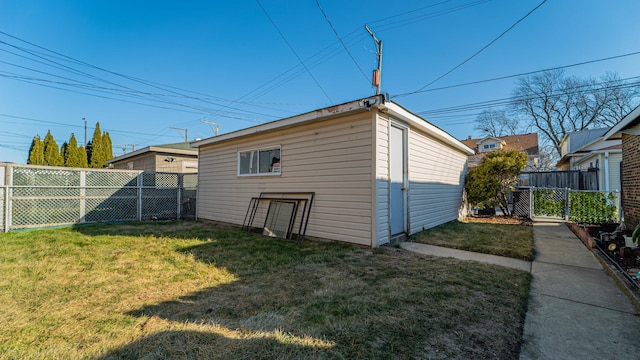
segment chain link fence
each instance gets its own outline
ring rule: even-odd
[[[589,223],[593,224],[606,223],[619,223],[621,219],[620,193],[616,191],[575,190],[567,188],[550,188],[522,187],[513,191],[511,195],[514,216],[533,218],[551,218],[568,220],[579,223]]]
[[[197,174],[155,173],[136,171],[100,169],[75,169],[31,166],[0,163],[0,211],[1,231],[7,232],[15,229],[98,222],[144,220],[195,218],[195,197],[197,182]]]

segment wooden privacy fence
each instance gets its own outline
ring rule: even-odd
[[[6,232],[17,229],[97,222],[195,218],[195,195],[197,183],[197,174],[160,173],[124,170],[47,167],[0,163],[0,231]]]
[[[618,223],[621,218],[620,193],[616,191],[599,191],[577,190],[566,188],[545,188],[528,187],[515,189],[511,195],[514,216],[518,216],[530,218],[551,218],[562,219],[579,223],[599,224],[604,223]]]
[[[571,171],[558,171],[536,172],[523,172],[520,176],[518,186],[529,186],[543,188],[569,188],[577,190],[598,190],[598,175],[597,171],[586,171],[575,170]]]

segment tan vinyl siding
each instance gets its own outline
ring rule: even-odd
[[[467,156],[463,153],[435,140],[424,133],[411,129],[409,135],[409,212],[410,234],[457,219],[461,205]]]
[[[381,245],[390,241],[389,199],[389,127],[390,123],[387,116],[383,115],[378,115],[376,122],[376,132],[377,136],[376,153],[377,160],[376,173],[376,241],[377,245]]]
[[[133,162],[133,169],[138,170],[152,171],[156,171],[156,162],[154,153],[148,153],[135,156],[131,157],[115,163],[113,163],[113,169],[123,169],[127,170],[129,162]]]
[[[308,236],[331,239],[371,246],[372,199],[372,134],[371,113],[363,112],[357,114],[305,124],[286,129],[262,133],[200,147],[198,197],[198,218],[238,224],[242,224],[251,198],[263,191],[275,192],[306,191],[316,193],[307,231]],[[237,151],[262,148],[280,145],[281,151],[281,174],[273,176],[237,176]]]
[[[170,154],[157,153],[155,157],[155,171],[160,172],[172,172],[176,173],[183,172],[190,172],[192,173],[197,172],[197,169],[192,169],[190,168],[185,170],[185,166],[183,166],[183,162],[190,162],[197,161],[197,156],[182,156],[178,155]],[[172,162],[164,161],[168,157],[174,158]]]

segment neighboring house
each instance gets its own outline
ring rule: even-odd
[[[621,177],[622,189],[622,203],[625,223],[632,229],[640,223],[640,106],[638,106],[618,123],[605,133],[603,137],[606,140],[613,140],[620,139],[622,144],[622,173]]]
[[[562,140],[561,145],[562,157],[556,165],[556,167],[562,170],[575,170],[596,172],[598,185],[596,190],[605,191],[621,190],[620,173],[620,164],[622,160],[622,147],[620,139],[612,139],[606,140],[603,136],[609,128],[601,128],[568,133]]]
[[[530,133],[525,134],[495,137],[492,136],[476,139],[470,137],[466,140],[462,140],[462,143],[475,150],[475,154],[468,156],[468,164],[469,168],[477,166],[486,153],[497,150],[510,151],[515,150],[526,153],[528,157],[528,162],[526,168],[522,171],[537,171],[539,158],[538,143],[538,137],[537,133]]]
[[[251,199],[263,192],[316,192],[307,227],[307,236],[340,241],[374,247],[387,243],[397,236],[401,237],[454,220],[460,216],[467,156],[474,152],[447,133],[397,104],[378,96],[329,107],[192,143],[199,151],[200,168],[198,181],[197,218],[242,225]]]
[[[194,173],[198,173],[198,153],[197,149],[191,148],[189,142],[149,146],[111,159],[106,162],[112,168],[117,169],[140,170],[155,172]]]

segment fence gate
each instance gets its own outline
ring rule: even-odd
[[[568,189],[537,189],[533,189],[533,217],[541,217],[561,219],[565,219],[566,215],[566,209],[568,197]]]
[[[516,188],[511,195],[512,214],[515,216],[531,218],[548,218],[566,220],[581,223],[619,222],[622,217],[620,202],[621,197],[619,191],[608,191],[574,190],[566,188]]]

